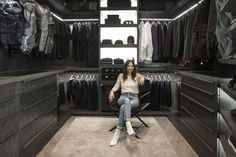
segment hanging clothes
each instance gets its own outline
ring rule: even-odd
[[[152,61],[153,49],[152,39],[151,24],[149,22],[143,23],[143,21],[142,21],[139,26],[140,36],[140,40],[139,38],[140,43],[138,44],[140,44],[139,51],[139,59],[141,62],[146,61],[152,62],[150,61]]]

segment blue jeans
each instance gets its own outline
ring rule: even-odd
[[[139,104],[139,99],[137,94],[127,93],[122,93],[122,94],[118,100],[118,104],[120,105],[119,120],[117,125],[117,129],[118,128],[120,129],[124,127],[124,123],[131,118],[131,111],[137,108],[138,108]]]

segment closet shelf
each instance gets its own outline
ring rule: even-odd
[[[135,24],[100,24],[100,27],[136,27],[139,25]]]
[[[221,89],[225,92],[236,101],[236,91],[231,88],[228,87],[226,83],[222,83],[221,85]],[[235,107],[236,107],[236,106],[235,105]]]
[[[232,117],[231,112],[231,110],[227,109],[221,109],[220,112],[227,125],[228,125],[232,132],[233,132],[234,136],[236,136],[236,118],[234,117]]]
[[[138,7],[100,7],[101,12],[103,10],[136,10],[134,11],[138,10]]]
[[[232,24],[221,33],[221,36],[224,36],[228,34],[228,33],[232,33],[231,34],[235,32],[236,32],[236,28],[235,30],[236,26],[236,21],[234,18],[233,22],[234,21]]]
[[[137,45],[135,44],[129,44],[117,45],[103,44],[101,44],[100,47],[103,48],[137,48]]]
[[[220,135],[220,140],[222,145],[227,157],[234,157],[236,155],[230,146],[228,142],[228,138],[226,136],[222,135]]]

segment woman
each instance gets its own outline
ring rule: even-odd
[[[139,90],[139,85],[143,85],[145,77],[143,75],[136,73],[136,69],[133,60],[127,60],[125,63],[123,73],[119,74],[116,83],[110,92],[109,97],[109,102],[112,102],[114,99],[114,92],[116,92],[120,87],[121,89],[121,95],[119,99],[118,98],[118,103],[120,106],[119,120],[116,128],[115,133],[110,144],[110,146],[116,145],[118,141],[121,130],[124,126],[124,122],[125,123],[127,130],[128,135],[135,135],[135,133],[130,122],[131,115],[131,111],[139,106],[139,100],[138,96]]]

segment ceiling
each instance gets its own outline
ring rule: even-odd
[[[95,13],[88,12],[88,8],[90,8],[90,11],[96,11],[98,7],[97,2],[100,0],[38,0],[39,3],[46,3],[50,6],[51,10],[63,18],[84,18],[82,17],[91,18],[98,18],[99,13],[93,12]],[[197,2],[199,0],[139,0],[139,7],[140,11],[153,11],[157,13],[162,13],[162,16],[165,16],[169,18],[173,18],[183,11],[185,10]],[[147,13],[143,16],[149,16]],[[152,16],[157,16],[156,14]],[[85,2],[90,2],[88,3]]]

